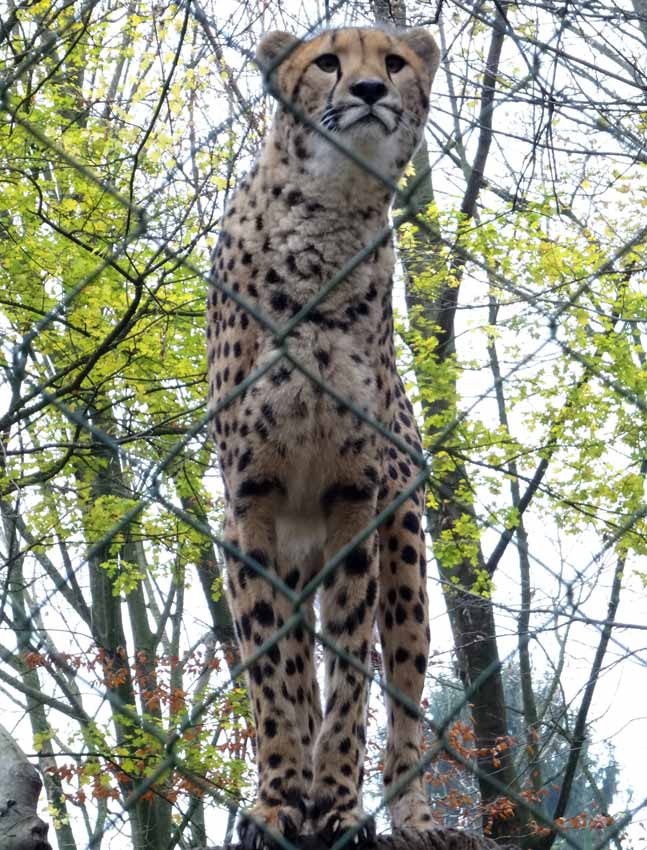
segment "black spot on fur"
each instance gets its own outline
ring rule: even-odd
[[[356,548],[346,557],[345,564],[345,568],[347,573],[352,576],[362,576],[366,574],[370,567],[370,560],[368,554],[364,548]]]
[[[264,733],[268,738],[272,738],[276,736],[277,732],[277,726],[276,721],[272,718],[266,718],[264,725]]]
[[[268,602],[261,600],[257,601],[252,610],[252,615],[258,622],[261,626],[270,627],[274,625],[275,619],[274,611],[272,607]]]
[[[415,564],[417,559],[417,555],[415,550],[411,545],[407,545],[403,547],[401,555],[404,562],[408,564]]]
[[[283,291],[279,290],[272,293],[270,301],[272,308],[278,312],[282,312],[286,310],[289,302],[288,296]]]
[[[271,478],[263,479],[247,479],[242,482],[238,489],[237,494],[238,498],[243,498],[263,496],[267,495],[276,489],[282,492],[285,492],[284,488],[277,479]]]
[[[331,507],[334,503],[338,501],[359,502],[364,501],[371,497],[373,490],[367,487],[359,487],[354,484],[345,484],[339,483],[331,486],[323,493],[322,502],[324,509]]]
[[[418,517],[412,512],[407,512],[403,519],[403,528],[415,534],[418,533],[420,527]]]
[[[248,466],[251,461],[253,457],[253,453],[251,448],[247,448],[240,457],[238,463],[238,471],[241,472]]]

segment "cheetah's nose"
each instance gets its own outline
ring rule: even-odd
[[[386,86],[382,81],[368,80],[363,80],[353,84],[350,88],[350,93],[361,99],[370,106],[385,97],[388,91]]]

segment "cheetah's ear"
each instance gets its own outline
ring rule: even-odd
[[[425,62],[433,79],[440,62],[440,51],[432,35],[425,28],[414,28],[400,33],[399,38]]]
[[[282,56],[289,55],[290,50],[299,40],[294,36],[286,32],[278,31],[272,31],[265,35],[258,44],[256,54],[256,60],[261,70],[265,73],[275,69],[272,67],[281,60]]]

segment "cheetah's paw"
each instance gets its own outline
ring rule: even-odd
[[[345,833],[352,831],[352,836],[346,843],[347,848],[363,847],[374,844],[376,831],[373,818],[366,815],[358,809],[343,812],[333,809],[318,819],[314,829],[319,840],[327,847],[331,847],[339,841]]]
[[[407,831],[415,831],[419,832],[433,829],[435,825],[428,799],[424,793],[417,792],[413,787],[409,792],[405,792],[398,800],[389,804],[393,827],[394,831],[402,832]]]
[[[280,835],[292,843],[296,843],[303,830],[304,814],[301,808],[289,806],[269,807],[260,805],[256,805],[242,814],[238,826],[238,832],[241,848],[245,850],[276,850],[280,846],[276,838]]]

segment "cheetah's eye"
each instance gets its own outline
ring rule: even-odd
[[[386,68],[389,73],[398,73],[406,65],[406,61],[400,56],[396,54],[390,54],[386,56],[385,61]]]
[[[327,73],[331,73],[336,72],[340,66],[339,58],[334,54],[328,53],[322,55],[313,61],[319,69]]]

